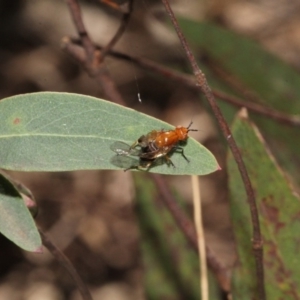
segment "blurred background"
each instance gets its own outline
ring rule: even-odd
[[[144,238],[154,237],[157,233],[142,221],[149,217],[139,199],[149,186],[148,179],[140,180],[130,172],[114,171],[79,171],[56,173],[34,173],[8,172],[11,176],[26,185],[32,192],[37,200],[39,211],[36,222],[55,244],[66,254],[87,284],[95,300],[162,299],[194,299],[186,285],[181,285],[178,278],[170,285],[176,292],[171,298],[166,290],[163,298],[151,294],[151,285],[154,290],[167,279],[165,274],[151,274],[151,267],[155,266]],[[60,0],[17,0],[0,2],[0,99],[19,94],[43,91],[53,91],[79,93],[106,99],[99,84],[87,74],[83,68],[61,49],[61,39],[66,36],[77,37],[66,3]],[[230,270],[234,264],[236,257],[229,213],[226,167],[226,147],[210,111],[198,91],[138,67],[135,63],[106,56],[105,65],[128,106],[173,124],[186,126],[193,120],[193,128],[199,128],[192,135],[213,152],[223,170],[201,178],[201,190],[203,199],[204,223],[207,244],[219,260]],[[300,68],[300,3],[296,0],[258,0],[254,1],[240,0],[172,0],[171,4],[176,15],[198,22],[209,21],[258,43],[268,52],[278,57],[298,72]],[[45,248],[43,254],[35,254],[22,251],[0,235],[0,299],[50,300],[81,299],[74,283],[66,272]],[[184,72],[191,73],[183,51],[160,1],[136,0],[133,4],[133,8],[129,23],[124,34],[113,49],[132,56],[146,58]],[[85,25],[93,41],[101,46],[107,45],[119,26],[123,14],[97,0],[80,1]],[[201,65],[208,71],[208,79],[217,77],[241,95],[254,95],[247,87],[237,80],[233,79],[212,60],[208,52],[194,49]],[[192,219],[192,196],[190,179],[183,176],[167,177],[168,182]],[[176,249],[180,244],[188,252],[193,252],[182,240],[174,242],[169,259],[174,260],[182,253]],[[299,157],[290,156],[291,164],[286,167],[293,172],[294,182],[299,182],[299,175],[293,166],[299,166]],[[164,235],[171,236],[177,230],[166,218]],[[162,205],[153,199],[154,216]],[[156,189],[152,187],[147,194],[157,198]],[[187,275],[186,282],[196,275],[194,269]],[[223,87],[219,83],[213,82],[213,87]],[[147,282],[149,273],[154,277]],[[232,120],[235,110],[231,114],[228,120]],[[248,59],[255,61],[255,56]],[[116,1],[123,4],[127,1]],[[231,53],[234,56],[242,53]]]

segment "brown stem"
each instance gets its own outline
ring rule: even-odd
[[[250,111],[270,118],[276,121],[286,125],[291,126],[300,127],[300,117],[286,114],[272,108],[256,103],[249,101],[238,98],[225,93],[214,89],[212,92],[216,98],[224,101],[237,107],[246,107]],[[200,89],[196,85],[194,76],[188,75],[174,70],[170,68],[164,66],[145,58],[134,57],[126,54],[115,51],[110,51],[109,55],[110,55],[118,59],[126,60],[136,64],[141,67],[152,72],[157,73],[172,80],[176,81],[191,88],[199,90]],[[98,45],[97,48],[102,49]]]
[[[214,96],[227,102],[237,107],[245,107],[250,111],[254,112],[258,114],[266,116],[279,122],[290,126],[300,127],[300,118],[297,116],[295,116],[283,113],[271,108],[255,103],[244,101],[236,97],[228,95],[220,91],[214,90],[216,91],[213,91]]]
[[[39,229],[39,231],[43,244],[51,253],[57,260],[67,271],[73,279],[76,284],[79,291],[81,295],[83,300],[92,300],[92,297],[86,285],[82,280],[78,273],[69,260],[63,253],[62,251],[58,249],[46,235]]]
[[[90,76],[94,78],[101,86],[105,95],[107,96],[107,98],[114,102],[124,105],[125,103],[114,82],[111,78],[104,64],[100,62],[99,58],[101,54],[99,50],[96,49],[93,43],[86,30],[82,19],[81,12],[79,5],[77,0],[66,0],[74,23],[81,41],[84,51],[84,53],[79,54],[80,51],[76,47],[76,51],[70,44],[72,39],[63,38],[64,48],[74,58],[83,65],[86,70]]]
[[[256,203],[253,189],[244,163],[240,152],[232,135],[228,125],[225,120],[216,102],[213,94],[207,82],[204,74],[198,66],[195,58],[181,30],[173,12],[169,4],[168,0],[162,0],[162,1],[174,27],[187,56],[188,60],[190,63],[197,81],[199,87],[206,97],[213,111],[222,131],[224,136],[227,140],[236,162],[242,178],[246,192],[251,214],[253,230],[253,239],[252,244],[256,266],[257,286],[257,292],[258,299],[262,300],[266,299],[264,280],[263,253],[263,243],[260,228],[257,206]]]
[[[113,47],[121,37],[125,31],[126,28],[129,22],[132,11],[133,4],[133,0],[130,0],[129,3],[128,10],[129,11],[124,14],[123,13],[123,17],[119,27],[115,35],[108,44],[104,47],[103,48],[101,52],[101,58],[100,58],[102,61],[109,51],[110,52]]]
[[[87,59],[88,59],[91,64],[92,64],[95,51],[95,48],[86,30],[82,19],[80,7],[77,1],[78,0],[66,0],[68,6],[75,26],[82,42],[82,44],[85,50],[87,55]]]
[[[198,244],[196,232],[193,224],[181,209],[174,198],[167,184],[161,175],[154,174],[149,174],[155,183],[161,195],[160,199],[171,213],[179,228],[180,228],[195,251],[198,253]],[[227,270],[221,263],[213,254],[211,250],[206,246],[207,257],[207,262],[209,266],[214,273],[220,285],[224,292],[229,293],[230,291],[230,282]]]

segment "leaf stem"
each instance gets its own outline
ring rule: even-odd
[[[162,0],[162,1],[183,47],[194,74],[199,87],[206,97],[215,115],[224,136],[227,140],[236,162],[242,178],[246,192],[251,214],[253,231],[253,236],[252,245],[256,264],[257,286],[257,295],[258,299],[262,300],[266,299],[264,280],[263,253],[263,244],[260,227],[257,207],[253,189],[243,160],[240,152],[233,137],[228,125],[223,116],[221,111],[216,102],[213,94],[207,82],[204,74],[199,67],[193,54],[186,40],[175,16],[169,4],[168,0]]]

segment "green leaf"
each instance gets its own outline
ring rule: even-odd
[[[41,240],[34,221],[21,196],[12,183],[0,172],[0,232],[10,240],[23,249],[29,251],[40,252],[41,244]]]
[[[181,19],[181,24],[186,36],[194,46],[199,47],[225,70],[232,74],[250,88],[255,91],[265,100],[270,104],[273,104],[276,108],[289,113],[300,113],[300,103],[298,100],[300,96],[300,78],[299,73],[282,61],[266,51],[258,44],[246,37],[244,37],[226,29],[211,23],[202,23]]]
[[[171,125],[141,113],[107,101],[82,95],[63,93],[45,92],[21,95],[5,99],[0,102],[0,165],[3,169],[26,171],[65,171],[85,169],[121,169],[110,162],[115,153],[109,147],[116,141],[122,141],[130,145],[142,135],[154,129],[173,129]],[[172,154],[172,160],[177,168],[170,167],[165,163],[152,167],[149,171],[166,174],[196,174],[201,175],[211,173],[219,168],[214,156],[203,146],[190,137],[184,149],[186,157],[192,162],[188,163],[179,153]]]
[[[240,149],[245,163],[255,192],[264,244],[265,285],[268,299],[300,299],[299,285],[300,281],[299,239],[300,225],[300,199],[292,189],[290,184],[278,166],[273,156],[267,148],[263,138],[256,127],[247,118],[246,114],[240,114],[233,124],[233,134]],[[231,209],[235,234],[238,247],[239,263],[234,273],[233,280],[233,299],[254,299],[256,280],[256,275],[251,242],[252,234],[252,228],[249,209],[243,185],[235,162],[230,154],[228,160],[230,189],[231,195]]]
[[[260,45],[252,40],[212,23],[197,22],[181,19],[180,24],[189,43],[209,57],[209,61],[213,61],[226,74],[231,75],[244,86],[247,93],[250,91],[267,107],[271,107],[283,112],[293,115],[300,116],[300,76],[298,72],[286,63],[267,51]],[[267,136],[275,156],[281,165],[285,167],[293,176],[294,181],[300,184],[300,161],[299,157],[300,139],[299,128],[287,127],[266,117],[252,114],[253,119],[260,127],[262,131]],[[219,102],[228,122],[231,122],[234,114],[231,106],[221,101]],[[208,72],[203,65],[211,85],[220,87],[220,82],[214,72],[210,77]],[[221,89],[228,90],[223,83]],[[231,94],[237,94],[231,87]],[[294,157],[293,161],[289,157]],[[244,95],[239,95],[243,98]]]

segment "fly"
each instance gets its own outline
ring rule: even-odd
[[[130,146],[125,143],[118,141],[111,145],[110,149],[117,153],[117,157],[120,162],[124,161],[128,164],[130,159],[132,159],[132,165],[126,167],[125,171],[129,169],[136,168],[149,168],[161,158],[165,160],[168,165],[175,166],[169,156],[170,153],[175,151],[180,152],[186,161],[189,162],[188,158],[184,155],[184,150],[179,144],[187,140],[188,136],[188,132],[193,131],[197,131],[197,129],[189,129],[193,122],[191,122],[188,127],[178,126],[173,130],[153,130],[147,134],[142,136]],[[129,156],[135,156],[139,157],[139,162],[135,159]]]
[[[181,154],[187,162],[189,162],[188,158],[185,156],[183,148],[179,146],[180,143],[186,141],[188,137],[188,132],[193,131],[199,131],[196,129],[189,129],[193,122],[191,122],[188,127],[178,126],[173,130],[164,130],[156,131],[158,130],[153,130],[146,135],[141,136],[137,141],[135,141],[131,147],[131,149],[135,149],[138,145],[142,151],[139,156],[142,158],[152,160],[163,157],[166,161],[168,165],[175,167],[172,161],[169,157],[168,154],[173,151],[177,151],[181,153]]]

